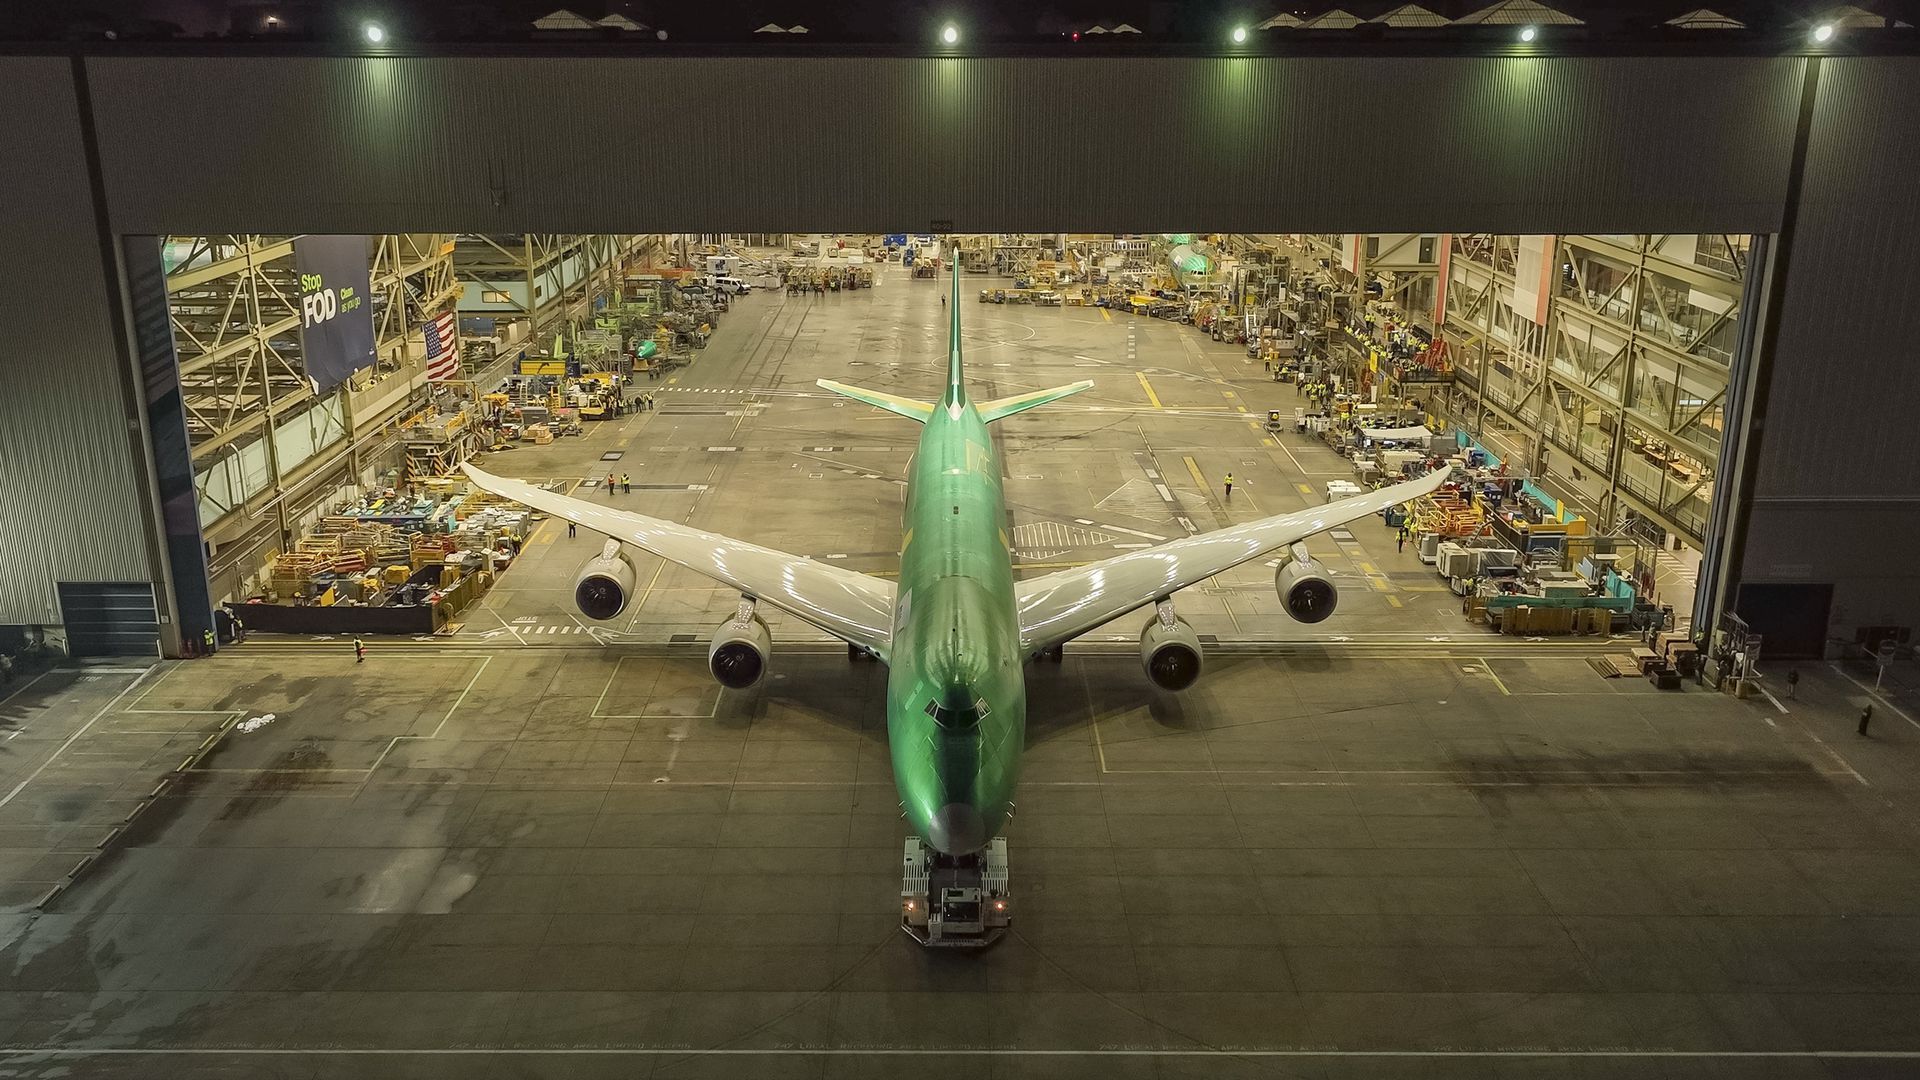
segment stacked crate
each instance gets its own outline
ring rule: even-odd
[[[412,537],[407,561],[412,570],[417,571],[426,566],[443,562],[447,553],[456,549],[457,538],[451,534],[416,534]]]
[[[1476,535],[1481,531],[1483,520],[1480,510],[1460,497],[1451,495],[1436,495],[1421,499],[1417,507],[1421,531],[1447,537],[1466,537]]]
[[[312,577],[324,570],[326,556],[318,553],[295,550],[275,556],[271,565],[269,581],[271,590],[274,595],[285,598],[304,598],[307,594],[308,584]]]

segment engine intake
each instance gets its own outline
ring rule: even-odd
[[[709,668],[714,678],[724,687],[735,690],[746,689],[756,684],[764,677],[771,648],[770,630],[757,615],[729,619],[714,632],[709,649]]]
[[[1276,574],[1276,590],[1289,616],[1299,622],[1311,624],[1323,621],[1333,613],[1337,605],[1338,590],[1321,565],[1309,559],[1296,559],[1283,562]]]
[[[1157,614],[1142,630],[1140,641],[1141,659],[1146,675],[1153,684],[1164,690],[1177,692],[1187,689],[1197,681],[1203,666],[1203,656],[1197,636],[1187,622],[1176,618],[1166,621]]]
[[[590,560],[582,567],[575,581],[574,598],[578,609],[589,618],[603,622],[617,617],[626,607],[634,592],[636,569],[626,557],[617,541],[609,540],[601,554]]]

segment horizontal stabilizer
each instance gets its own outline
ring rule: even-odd
[[[1087,379],[1075,383],[979,403],[976,407],[983,422],[992,422],[1033,407],[1056,401],[1091,388],[1095,384]]]
[[[817,385],[832,392],[920,422],[924,424],[932,414],[934,408],[932,404],[879,391],[856,387],[828,380],[817,380]]]

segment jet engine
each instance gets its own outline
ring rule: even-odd
[[[601,621],[613,619],[623,611],[634,593],[636,569],[624,554],[618,541],[608,540],[601,554],[590,560],[582,567],[576,579],[574,597],[578,609],[589,618]]]
[[[735,690],[747,689],[758,683],[764,676],[771,647],[770,632],[765,623],[748,606],[738,615],[722,624],[714,633],[709,647],[709,668],[714,678],[724,687]]]
[[[1290,617],[1299,622],[1311,624],[1323,621],[1333,613],[1337,605],[1337,589],[1323,567],[1307,556],[1304,549],[1296,544],[1289,556],[1284,557],[1276,573],[1275,584],[1278,595]]]
[[[1169,691],[1181,691],[1190,687],[1199,677],[1204,662],[1198,636],[1185,621],[1166,613],[1157,612],[1142,630],[1140,641],[1141,660],[1147,677],[1159,688]]]

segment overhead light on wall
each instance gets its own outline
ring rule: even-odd
[[[948,45],[952,45],[956,44],[959,38],[959,32],[956,26],[949,24],[941,31],[941,38],[942,42]]]
[[[1243,43],[1247,40],[1248,32],[1245,26],[1236,26],[1232,32],[1232,39],[1234,43],[1239,44]]]
[[[1529,43],[1535,40],[1537,36],[1537,31],[1535,27],[1527,26],[1522,29],[1519,34],[1520,41]]]
[[[380,25],[373,23],[367,23],[362,30],[367,41],[374,44],[381,44],[385,39],[386,33]]]
[[[1831,23],[1824,23],[1817,26],[1812,33],[1813,40],[1817,43],[1825,44],[1834,37],[1835,29]]]

